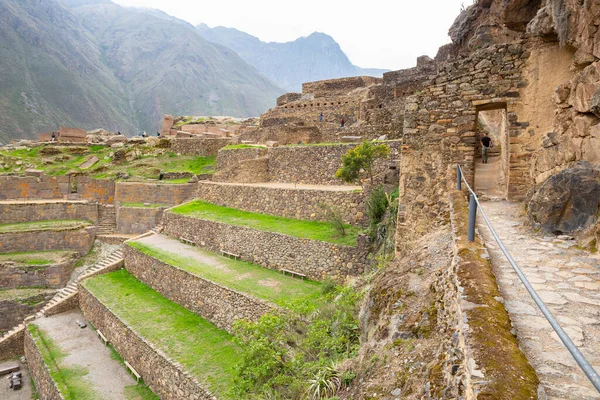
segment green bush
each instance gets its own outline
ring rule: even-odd
[[[389,204],[388,201],[388,197],[385,191],[383,186],[380,185],[375,187],[372,191],[366,204],[367,208],[367,214],[372,224],[376,224],[382,221]]]
[[[324,203],[320,203],[319,207],[324,210],[325,214],[325,218],[332,226],[336,231],[340,237],[344,237],[347,235],[346,226],[343,220],[341,211],[337,208]]]
[[[381,158],[386,157],[390,154],[390,149],[387,145],[383,144],[376,145],[368,141],[364,141],[361,145],[349,150],[342,158],[342,167],[337,171],[335,176],[349,183],[356,183],[361,184],[362,175],[366,175],[369,179],[372,186],[374,182],[373,168],[375,160]]]

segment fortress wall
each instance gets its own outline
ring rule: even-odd
[[[356,77],[351,77],[303,83],[302,88],[302,94],[312,94],[316,97],[322,97],[334,94],[346,94],[356,89],[368,87],[368,86],[382,83],[384,79],[366,76],[360,76]]]
[[[217,160],[217,171],[222,171],[230,167],[237,165],[239,161],[244,160],[252,159],[256,159],[267,155],[268,149],[263,147],[254,147],[250,148],[230,149],[222,149],[218,151]]]
[[[111,180],[97,180],[83,174],[82,176],[77,176],[77,193],[81,199],[93,201],[103,204],[111,204],[114,202],[115,194],[115,181]]]
[[[313,100],[301,100],[293,102],[274,108],[261,116],[261,126],[266,127],[280,123],[279,118],[296,119],[320,127],[326,127],[330,125],[339,126],[341,118],[344,118],[347,126],[361,119],[360,114],[361,110],[360,99],[348,96],[339,96],[341,97],[323,98],[316,98]],[[323,112],[323,122],[320,122],[320,113]]]
[[[44,199],[62,199],[65,194],[70,193],[70,180],[68,176],[50,177],[45,175],[37,176],[9,176],[0,176],[0,200]]]
[[[40,287],[61,288],[65,286],[68,282],[75,265],[77,257],[74,253],[71,258],[51,265],[17,265],[13,262],[0,262],[0,288],[4,289],[8,288],[29,287]]]
[[[509,149],[509,174],[507,187],[509,199],[521,199],[531,187],[531,179],[528,173],[530,160],[533,154],[530,147],[526,146],[529,136],[529,123],[521,120],[517,112],[522,89],[528,85],[522,76],[522,68],[530,54],[522,43],[494,45],[477,51],[469,57],[438,64],[437,72],[420,93],[406,98],[404,121],[404,145],[401,158],[400,191],[397,244],[405,243],[438,224],[447,221],[447,193],[456,183],[456,165],[461,164],[469,182],[473,183],[478,111],[501,108],[506,108],[508,117],[507,133],[510,138]]]
[[[232,143],[232,139],[228,138],[176,138],[171,141],[171,150],[179,154],[205,157],[210,156],[216,156],[219,149]]]
[[[178,364],[169,359],[164,353],[142,338],[87,290],[84,285],[80,285],[79,292],[80,307],[86,319],[92,323],[109,341],[116,351],[140,373],[144,381],[158,397],[168,399],[213,400],[212,394],[203,388],[198,381],[188,373]]]
[[[13,203],[0,203],[0,223],[12,223],[27,222],[47,220],[87,220],[97,225],[98,219],[98,204],[82,202],[51,202],[47,203],[31,202],[15,202]]]
[[[126,245],[124,248],[125,268],[138,279],[160,293],[165,297],[202,316],[221,329],[234,333],[233,324],[237,319],[247,319],[251,321],[258,321],[260,317],[277,307],[264,301],[207,280],[174,266],[167,264]]]
[[[95,238],[96,227],[88,227],[80,229],[61,230],[51,231],[28,232],[0,233],[0,253],[11,252],[41,251],[48,250],[71,250],[76,251],[82,256],[86,255],[91,248]]]
[[[336,171],[341,167],[343,155],[350,149],[356,147],[357,143],[352,144],[321,145],[311,146],[289,146],[270,149],[269,173],[272,181],[279,182],[325,185],[345,185],[345,181],[335,178]],[[390,147],[391,153],[389,159],[376,161],[375,167],[376,183],[383,183],[385,175],[389,170],[390,166],[396,166],[400,156],[401,141],[389,141],[384,143]]]
[[[330,278],[342,283],[349,277],[362,274],[368,266],[367,258],[369,246],[367,237],[359,236],[357,246],[353,247],[288,236],[277,233],[269,232],[204,220],[166,212],[164,218],[164,233],[175,238],[185,238],[192,241],[199,246],[215,252],[225,251],[235,254],[240,255],[241,259],[271,269],[288,269],[307,275],[310,279],[319,280]]]
[[[365,207],[363,192],[319,190],[304,190],[236,185],[227,185],[210,182],[199,182],[196,197],[212,203],[248,211],[306,220],[326,220],[325,210],[320,205],[325,204],[339,210],[345,223],[360,225],[365,222]]]
[[[35,341],[30,331],[26,328],[24,328],[24,353],[27,360],[28,367],[35,385],[39,398],[47,400],[59,400],[64,398],[57,385],[51,376],[48,368],[45,363],[41,352],[38,346],[43,346],[43,344]]]
[[[126,207],[118,207],[116,211],[117,232],[121,234],[141,234],[149,231],[157,226],[161,225],[162,221],[163,213],[166,207],[156,208]]]
[[[128,203],[148,203],[155,204],[178,205],[193,197],[195,184],[176,184],[154,183],[128,182],[117,182],[115,199],[119,204]]]

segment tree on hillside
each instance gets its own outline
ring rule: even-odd
[[[359,183],[362,187],[362,180],[366,177],[370,179],[371,185],[374,185],[374,181],[373,168],[375,160],[389,156],[390,152],[390,148],[384,144],[375,144],[369,141],[364,141],[361,145],[349,150],[342,158],[342,167],[337,171],[335,176],[349,183]]]

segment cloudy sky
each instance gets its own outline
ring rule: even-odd
[[[468,7],[474,0],[375,0],[371,1],[345,0],[215,0],[208,1],[180,0],[112,0],[120,5],[155,8],[196,25],[204,22],[212,27],[217,26],[233,27],[258,37],[264,41],[283,42],[290,41],[317,31],[329,34],[337,41],[353,63],[362,67],[386,68],[393,70],[415,66],[417,56],[425,54],[433,57],[440,46],[450,41],[447,35],[448,30],[463,5]]]

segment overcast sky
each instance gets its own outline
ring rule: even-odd
[[[434,57],[439,46],[451,42],[446,33],[463,6],[469,6],[474,0],[375,0],[371,1],[347,0],[213,0],[205,1],[181,0],[112,0],[120,5],[155,8],[196,25],[204,22],[211,27],[218,26],[232,27],[256,36],[264,41],[282,42],[291,41],[316,31],[328,34],[336,40],[353,63],[361,67],[385,68],[395,70],[415,66],[417,56],[425,54]]]

